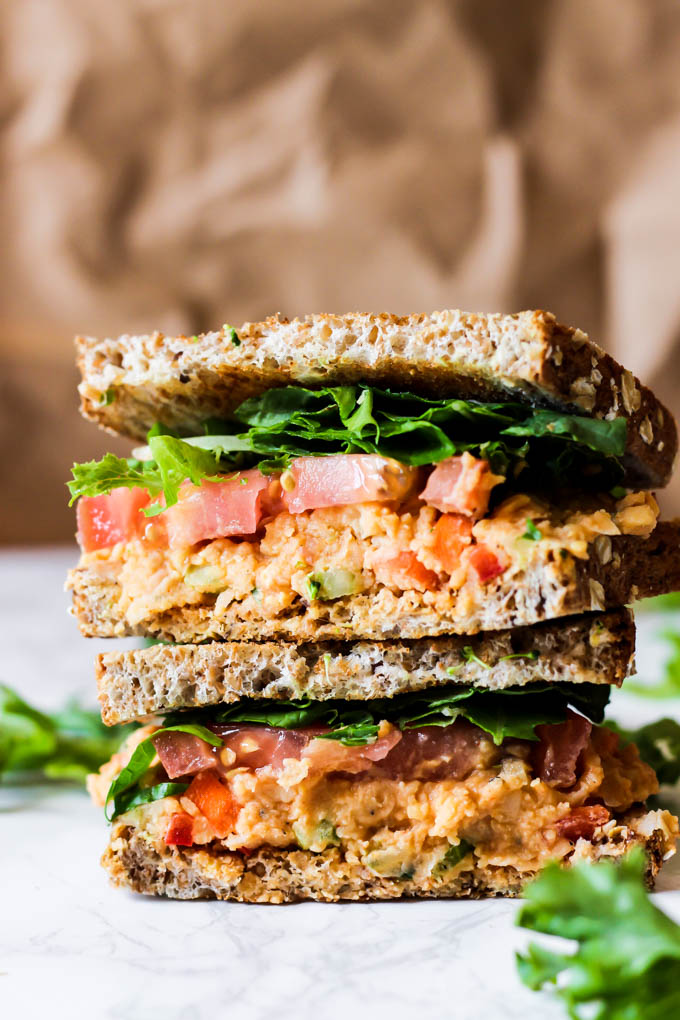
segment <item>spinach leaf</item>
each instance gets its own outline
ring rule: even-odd
[[[114,780],[108,790],[105,807],[106,818],[111,821],[128,809],[131,798],[130,792],[134,790],[134,797],[138,796],[139,782],[145,775],[149,769],[156,754],[156,750],[153,741],[162,733],[176,731],[188,733],[206,742],[212,747],[222,746],[222,739],[202,725],[189,722],[167,726],[156,730],[136,747],[129,761]]]
[[[564,721],[570,704],[595,722],[601,722],[610,692],[609,685],[550,683],[493,691],[468,685],[451,685],[358,702],[343,700],[313,701],[309,699],[278,701],[243,698],[236,703],[197,710],[185,710],[166,716],[166,724],[171,727],[187,721],[211,725],[234,723],[252,723],[290,729],[313,725],[330,726],[330,732],[323,734],[323,739],[337,740],[347,746],[360,746],[376,741],[381,720],[388,720],[403,730],[425,726],[447,726],[460,716],[487,731],[498,745],[507,737],[536,740],[535,726]]]

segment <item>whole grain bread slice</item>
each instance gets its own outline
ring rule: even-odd
[[[535,873],[521,873],[512,866],[484,866],[471,857],[447,876],[422,880],[389,878],[377,875],[355,860],[346,859],[340,847],[317,853],[298,849],[262,849],[249,855],[212,849],[173,847],[155,844],[141,830],[124,821],[114,824],[109,845],[101,860],[114,885],[140,893],[178,899],[210,899],[279,904],[304,900],[332,902],[347,900],[369,901],[408,898],[462,898],[517,897]],[[623,817],[611,834],[605,835],[592,845],[579,841],[579,859],[618,859],[635,845],[646,850],[648,886],[652,886],[663,861],[674,849],[663,824],[662,812],[638,812]]]
[[[139,650],[101,653],[96,659],[96,676],[103,721],[108,725],[144,719],[164,711],[232,703],[245,697],[261,699],[366,699],[387,697],[436,685],[459,683],[494,690],[540,682],[598,683],[620,685],[634,668],[635,629],[631,612],[622,609],[471,637],[444,637],[411,641],[371,642],[331,642],[310,644],[213,642],[205,645],[160,645]]]
[[[214,640],[252,640],[287,639],[296,641],[413,639],[450,634],[467,635],[533,625],[543,621],[622,606],[641,598],[680,590],[680,521],[659,523],[648,538],[626,535],[613,536],[604,546],[592,542],[588,559],[556,556],[551,551],[524,572],[509,579],[500,576],[469,591],[448,606],[436,604],[436,593],[411,590],[401,592],[385,586],[377,587],[373,593],[348,596],[330,601],[306,601],[301,597],[280,613],[268,616],[256,598],[232,601],[216,613],[215,596],[206,595],[202,604],[159,610],[149,609],[143,619],[131,619],[127,614],[113,563],[84,564],[71,571],[68,583],[73,592],[73,610],[84,637],[145,636],[186,643]]]
[[[228,418],[242,400],[279,385],[300,384],[312,386],[364,383],[430,395],[519,400],[600,418],[626,417],[628,423],[627,484],[638,487],[662,486],[668,481],[677,447],[677,431],[672,415],[640,382],[580,330],[559,324],[552,314],[542,311],[524,311],[513,315],[467,313],[451,309],[430,314],[397,315],[357,313],[341,315],[318,314],[291,321],[278,317],[242,325],[236,334],[230,326],[195,337],[154,334],[100,340],[89,337],[76,338],[82,414],[109,430],[140,440],[157,420],[186,434],[197,433],[207,417]]]

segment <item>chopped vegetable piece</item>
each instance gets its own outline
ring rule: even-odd
[[[78,540],[84,552],[113,546],[119,542],[126,542],[143,534],[147,521],[142,511],[149,503],[149,494],[145,489],[137,487],[133,488],[120,487],[112,490],[109,494],[92,497],[81,497],[77,506]]]
[[[199,810],[208,820],[219,838],[225,838],[232,830],[238,814],[238,808],[229,790],[212,771],[204,771],[195,776],[185,795],[197,806]]]
[[[440,462],[429,476],[426,487],[421,496],[424,501],[445,513],[451,512],[479,519],[486,514],[492,489],[505,480],[503,475],[493,475],[488,461],[474,457],[466,452],[461,455],[452,457]]]
[[[166,845],[189,846],[193,845],[193,821],[190,815],[179,812],[172,815],[170,823],[165,839]]]

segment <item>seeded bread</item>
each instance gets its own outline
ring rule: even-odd
[[[620,685],[633,669],[635,630],[631,612],[622,609],[507,631],[483,634],[472,638],[448,637],[412,641],[302,644],[214,642],[203,645],[157,646],[132,651],[103,653],[96,660],[97,684],[104,722],[109,725],[147,718],[162,711],[231,703],[245,697],[268,699],[313,698],[365,699],[386,697],[439,684],[473,684],[491,691],[538,682],[576,682]]]
[[[196,433],[207,416],[228,418],[241,401],[273,387],[291,384],[318,386],[366,382],[377,386],[406,389],[426,395],[468,396],[484,399],[514,399],[607,419],[622,416],[628,420],[627,482],[634,487],[660,487],[668,482],[677,446],[676,428],[671,413],[640,383],[580,330],[560,325],[551,313],[529,310],[512,315],[464,313],[456,310],[405,316],[382,314],[314,315],[291,321],[277,317],[241,326],[236,338],[230,326],[195,337],[170,337],[160,333],[100,340],[83,336],[76,339],[82,414],[110,430],[142,441],[156,420],[187,434]]]
[[[329,601],[305,601],[301,596],[284,612],[267,617],[256,598],[230,602],[218,615],[215,611],[215,596],[206,595],[202,604],[157,611],[150,609],[141,621],[129,620],[124,608],[115,571],[106,563],[79,566],[70,572],[68,584],[73,591],[73,611],[84,637],[145,636],[186,643],[214,640],[249,640],[288,639],[297,641],[413,639],[448,634],[470,634],[532,625],[546,620],[617,607],[644,597],[680,590],[680,521],[659,523],[648,539],[629,535],[612,536],[604,557],[598,554],[595,542],[589,559],[562,558],[549,553],[519,577],[506,580],[504,575],[465,593],[465,599],[438,606],[432,592],[398,591],[379,585],[369,594],[353,595]]]
[[[345,900],[385,900],[403,898],[463,898],[516,897],[535,873],[520,873],[511,866],[498,867],[481,866],[469,857],[447,877],[422,881],[380,877],[358,862],[345,859],[341,849],[332,848],[318,853],[296,849],[287,850],[263,849],[250,855],[196,848],[185,848],[154,845],[143,831],[124,822],[114,824],[109,845],[101,860],[114,885],[149,895],[165,896],[174,899],[213,899],[276,904],[306,900],[333,902]],[[616,827],[591,843],[579,839],[573,858],[592,860],[619,858],[634,846],[643,846],[647,855],[647,881],[651,888],[665,857],[673,853],[674,841],[664,826],[663,812],[628,814]]]

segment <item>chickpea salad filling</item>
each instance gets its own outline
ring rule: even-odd
[[[89,783],[91,793],[117,827],[134,826],[159,847],[206,846],[247,856],[262,847],[320,852],[334,846],[375,874],[395,878],[435,879],[455,867],[511,865],[521,871],[534,871],[549,858],[565,858],[620,826],[622,816],[658,790],[657,779],[631,743],[622,747],[618,735],[600,724],[610,689],[605,685],[555,684],[498,693],[456,686],[360,703],[254,700],[168,716],[163,723],[142,725]],[[678,823],[664,814],[669,846]]]

